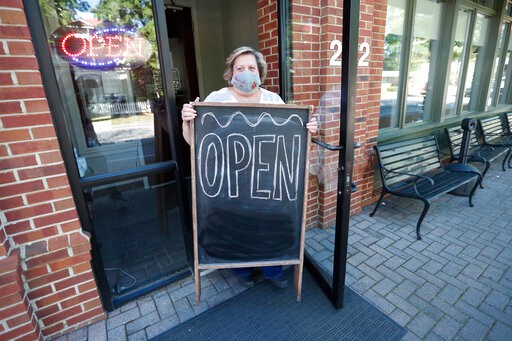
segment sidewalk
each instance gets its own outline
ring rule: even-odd
[[[373,218],[368,215],[373,207],[366,207],[362,213],[351,218],[346,284],[380,309],[409,331],[403,340],[483,340],[512,340],[512,170],[501,171],[499,162],[495,161],[484,182],[485,189],[478,189],[473,199],[474,207],[469,207],[467,198],[447,195],[433,202],[422,226],[423,241],[415,240],[415,227],[423,204],[400,198],[388,198]],[[195,289],[193,280],[189,278],[134,301],[108,314],[108,319],[61,337],[55,340],[144,340],[149,339],[230,298],[246,289],[228,270],[210,272],[202,280],[202,302],[200,308],[195,308]],[[322,230],[315,229],[307,232],[306,251],[331,272],[334,229]]]

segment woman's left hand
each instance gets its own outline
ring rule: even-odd
[[[318,121],[317,121],[315,116],[312,116],[311,120],[307,123],[306,127],[309,131],[311,134],[315,134],[318,130]]]

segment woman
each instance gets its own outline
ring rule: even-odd
[[[248,103],[285,104],[279,95],[260,87],[265,78],[267,70],[267,65],[261,53],[249,47],[243,46],[234,50],[229,56],[226,61],[226,68],[224,74],[224,79],[228,82],[228,86],[213,92],[206,97],[205,102]],[[268,266],[261,269],[264,277],[270,280],[277,288],[285,288],[288,282],[283,278],[283,273],[282,266]],[[184,138],[190,145],[190,122],[196,118],[197,114],[193,107],[193,103],[183,105],[182,109],[183,131]],[[254,286],[254,282],[251,268],[234,269],[236,275],[249,287]],[[307,125],[307,127],[311,133],[317,132],[317,120],[313,117]]]

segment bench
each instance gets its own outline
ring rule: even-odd
[[[512,151],[512,134],[510,134],[504,129],[502,121],[499,115],[487,118],[478,120],[478,127],[480,135],[484,145],[488,146],[497,147],[508,148],[509,151],[508,158],[509,159],[508,164],[509,168],[512,168],[510,156],[510,151]],[[505,164],[507,158],[505,158],[504,163]]]
[[[478,140],[476,131],[472,130],[470,133],[470,142],[467,154],[467,162],[478,162],[485,165],[482,174],[482,182],[492,163],[497,158],[505,155],[502,164],[502,170],[505,171],[506,162],[511,153],[510,148],[503,146],[493,146],[481,144]],[[445,133],[448,139],[451,161],[458,161],[461,157],[460,153],[463,135],[463,129],[459,126],[449,128],[445,128]],[[481,183],[479,187],[483,188]]]
[[[424,203],[424,207],[416,227],[417,240],[421,240],[420,228],[423,220],[430,207],[430,201],[435,199],[466,184],[470,184],[471,188],[469,195],[469,205],[473,208],[472,198],[482,178],[479,170],[469,164],[455,163],[442,166],[437,138],[432,135],[424,137],[374,147],[378,157],[378,161],[382,183],[382,191],[375,207],[369,216],[374,216],[384,197],[388,193],[394,195],[419,200]]]

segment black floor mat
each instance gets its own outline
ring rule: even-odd
[[[340,309],[335,308],[316,283],[309,273],[305,269],[303,283],[302,298],[301,302],[296,302],[293,284],[286,289],[276,289],[266,281],[214,307],[152,339],[153,341],[172,340],[284,340],[399,340],[406,334],[406,330],[388,317],[381,311],[349,288],[345,288],[344,308]]]

